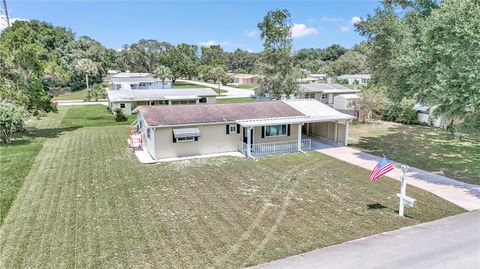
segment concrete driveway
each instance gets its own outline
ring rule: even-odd
[[[408,185],[412,185],[430,192],[467,210],[480,210],[480,185],[469,184],[417,168],[411,167],[407,175],[407,196],[408,194]],[[312,147],[317,151],[346,162],[350,163],[368,170],[372,170],[375,166],[380,158],[379,156],[372,155],[353,148],[322,141],[312,140]],[[395,163],[395,169],[386,175],[393,179],[399,180],[402,173],[401,169],[397,168],[401,164]]]
[[[358,268],[367,269],[372,268],[387,268],[391,269],[402,268],[460,268],[471,269],[480,268],[480,211],[473,211],[467,213],[405,228],[368,237],[321,249],[254,267],[258,269],[273,269],[300,268],[304,269],[315,268],[343,269]]]
[[[216,97],[220,99],[225,98],[233,98],[250,97],[253,93],[254,95],[254,90],[250,89],[243,89],[237,88],[221,85],[220,89],[223,90],[227,91],[226,93],[222,93],[222,96],[221,96]],[[176,81],[194,84],[208,87],[217,88],[219,88],[217,84],[208,83],[200,81],[186,80],[179,79]]]

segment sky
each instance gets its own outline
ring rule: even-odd
[[[194,44],[202,46],[218,44],[228,51],[239,48],[256,52],[261,50],[262,46],[257,25],[270,10],[287,8],[291,14],[293,44],[295,50],[303,48],[323,48],[335,43],[349,48],[364,39],[354,31],[354,23],[371,14],[378,5],[378,1],[346,0],[334,1],[189,1],[155,1],[81,0],[43,1],[7,0],[9,15],[12,20],[35,19],[70,28],[78,36],[87,35],[100,42],[105,46],[114,49],[119,49],[125,44],[131,44],[143,38],[169,42],[173,44],[184,43]]]

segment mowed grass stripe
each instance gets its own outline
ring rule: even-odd
[[[236,267],[260,263],[360,237],[458,213],[462,210],[435,196],[412,187],[408,191],[410,196],[417,198],[418,206],[407,210],[408,218],[396,217],[398,182],[384,178],[375,184],[368,183],[368,172],[313,151],[307,156],[299,153],[260,158],[258,162],[245,158],[216,158],[150,165],[140,165],[126,144],[127,126],[108,126],[83,128],[68,131],[46,143],[44,148],[50,151],[45,159],[36,163],[12,208],[15,212],[8,216],[2,229],[0,257],[6,267],[90,268],[171,267],[175,268]],[[372,211],[366,207],[371,203],[380,203],[387,208]],[[36,220],[28,225],[22,225],[29,219]]]

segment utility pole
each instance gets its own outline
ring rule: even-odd
[[[8,12],[6,0],[3,0],[4,13],[5,13],[6,20],[7,26],[10,26],[10,22]]]

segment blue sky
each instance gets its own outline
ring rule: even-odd
[[[239,48],[254,51],[261,51],[262,45],[256,25],[270,9],[285,8],[290,11],[294,25],[294,50],[309,47],[322,48],[336,43],[349,47],[364,39],[354,31],[353,22],[373,12],[374,8],[378,6],[378,1],[152,1],[115,1],[111,0],[81,1],[43,1],[7,0],[10,18],[37,19],[49,22],[55,25],[70,27],[78,36],[88,35],[110,48],[117,49],[123,45],[135,42],[142,38],[166,41],[174,44],[183,43],[202,45],[219,44],[229,51]]]

